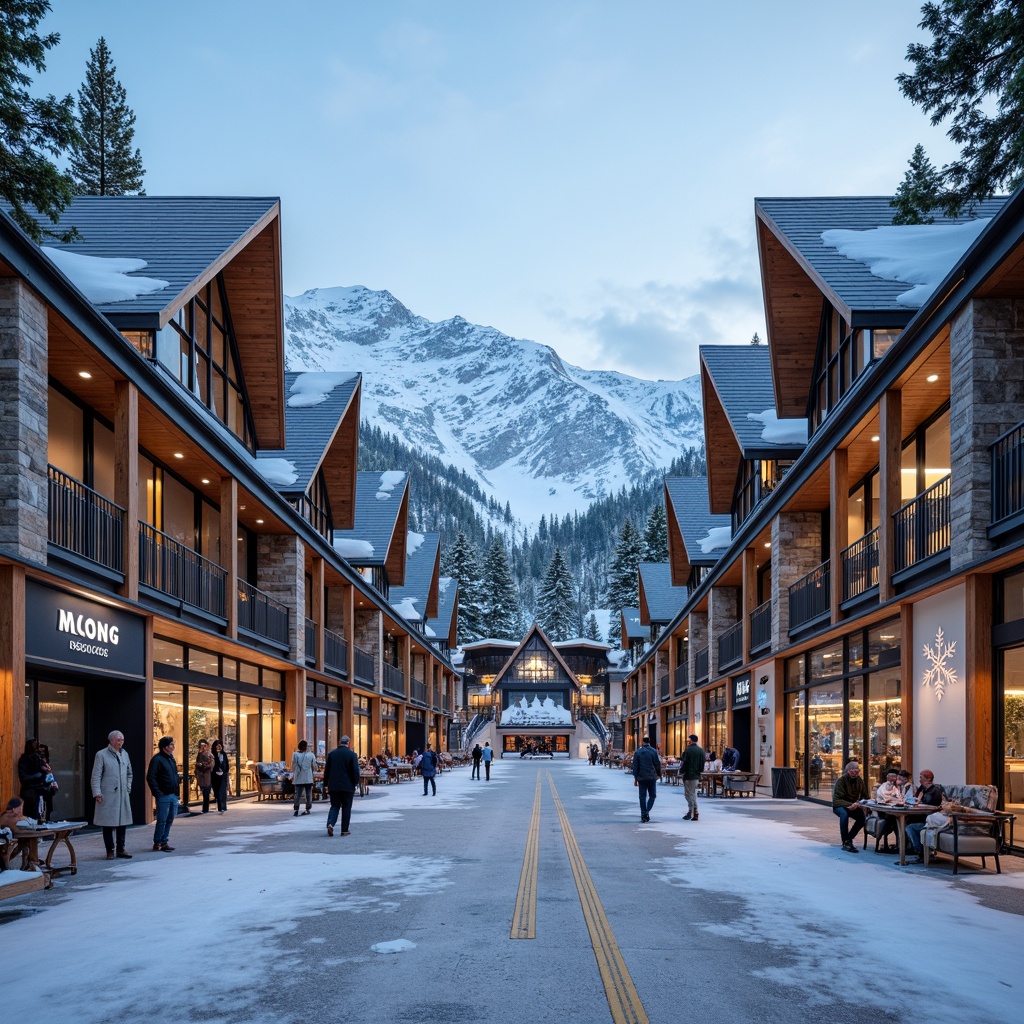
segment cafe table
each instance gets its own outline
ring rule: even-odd
[[[394,772],[398,782],[403,781],[403,778],[407,778],[411,781],[413,778],[413,766],[408,763],[400,763],[390,767],[389,770]]]
[[[17,824],[12,831],[13,837],[17,844],[14,854],[22,853],[22,870],[28,870],[34,865],[40,865],[49,877],[59,877],[65,873],[73,875],[77,873],[77,857],[71,841],[71,836],[87,826],[87,822],[51,822],[44,825]],[[69,855],[69,864],[57,867],[52,866],[53,854],[61,843],[67,848]],[[44,861],[40,861],[38,847],[39,840],[48,838],[52,840],[49,850]]]
[[[867,810],[891,817],[895,820],[897,828],[899,855],[898,866],[906,866],[906,827],[908,818],[923,818],[940,808],[933,805],[916,803],[912,804],[888,804],[870,800],[861,803]]]

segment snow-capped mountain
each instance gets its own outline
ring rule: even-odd
[[[362,371],[363,377],[362,416],[410,445],[463,469],[502,504],[508,500],[516,517],[529,523],[547,515],[585,509],[593,500],[633,482],[645,472],[664,468],[686,448],[701,446],[702,434],[699,378],[651,382],[608,371],[587,371],[563,362],[551,347],[469,323],[459,316],[436,324],[415,315],[389,293],[359,286],[311,290],[285,301],[286,365],[296,371]]]

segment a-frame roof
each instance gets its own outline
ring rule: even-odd
[[[440,574],[440,533],[417,534],[409,533],[408,537],[405,580],[404,585],[390,588],[389,603],[408,621],[424,621],[436,617],[438,613],[438,593]]]
[[[639,563],[639,610],[641,624],[649,626],[653,623],[665,624],[672,620],[682,608],[688,596],[687,588],[673,586],[671,582],[671,570],[668,562],[661,563]]]
[[[506,678],[524,651],[535,637],[540,641],[541,646],[546,648],[566,674],[573,687],[579,692],[580,686],[579,680],[568,666],[561,655],[536,621],[534,621],[524,638],[512,653],[493,681],[493,687],[497,689],[504,685],[511,685],[511,681]],[[523,685],[517,681],[516,686]]]
[[[334,547],[354,567],[382,567],[386,569],[390,586],[401,587],[405,582],[409,493],[409,473],[397,471],[359,471],[356,480],[355,523],[352,530],[335,530]]]
[[[323,469],[335,529],[353,529],[354,523],[361,375],[357,373],[289,373],[285,373],[286,407],[286,447],[282,450],[259,450],[260,459],[283,458],[295,476],[294,482],[277,485],[282,494],[307,495],[318,471]]]
[[[438,583],[438,607],[436,617],[429,618],[425,626],[426,634],[430,639],[445,639],[450,649],[457,647],[458,607],[458,581],[451,577],[440,577]]]
[[[621,611],[621,632],[623,649],[628,648],[631,642],[644,641],[650,641],[650,626],[643,623],[640,609],[633,607],[623,607]]]
[[[672,585],[678,587],[687,586],[692,566],[710,566],[715,564],[727,548],[731,539],[731,516],[711,513],[709,509],[708,481],[706,477],[671,477],[665,477],[665,493],[669,548],[669,561]]]

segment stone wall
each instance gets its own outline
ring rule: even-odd
[[[718,640],[723,632],[738,621],[741,591],[735,587],[712,587],[709,599],[708,633],[710,638],[710,676],[713,680],[719,675],[718,664],[719,659]]]
[[[260,534],[257,539],[257,588],[289,609],[289,648],[293,659],[301,663],[305,657],[305,594],[304,543],[296,536]]]
[[[816,512],[784,512],[775,517],[772,523],[772,649],[776,650],[789,644],[789,587],[822,563],[821,515]]]

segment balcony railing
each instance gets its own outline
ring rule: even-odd
[[[674,675],[674,695],[678,696],[689,691],[689,667],[687,663],[683,663],[676,668]]]
[[[750,650],[751,656],[770,648],[772,637],[772,624],[771,599],[761,604],[750,613]]]
[[[354,645],[353,651],[354,673],[355,679],[367,685],[374,686],[376,682],[375,673],[376,664],[375,657]]]
[[[330,630],[324,629],[324,664],[325,668],[339,674],[348,676],[348,645],[342,636]],[[370,666],[372,681],[372,658]]]
[[[660,698],[661,702],[669,701],[671,694],[669,673],[665,672],[660,678]]]
[[[55,545],[116,572],[123,572],[123,529],[125,510],[73,478],[52,466],[48,466],[48,541]]]
[[[289,610],[280,602],[243,580],[238,580],[238,627],[285,647],[289,645]]]
[[[947,475],[903,507],[894,514],[894,571],[899,572],[949,549],[951,544],[951,525],[950,508],[951,476]]]
[[[793,634],[797,630],[818,618],[829,614],[831,605],[830,596],[830,566],[827,560],[792,585],[788,590],[789,606],[789,633]]]
[[[718,637],[718,670],[721,672],[741,663],[743,659],[743,624],[741,620],[727,629]]]
[[[383,690],[391,695],[401,697],[405,697],[405,677],[404,673],[401,669],[386,662],[382,664],[383,672]]]
[[[1024,421],[1011,429],[991,445],[991,477],[992,524],[995,525],[1022,515],[1024,511]]]
[[[139,582],[176,600],[221,618],[226,618],[226,570],[146,523],[139,522],[140,571]]]
[[[859,596],[878,586],[879,554],[879,531],[877,526],[844,550],[841,555],[841,560],[843,575],[843,601],[850,600]]]
[[[413,677],[410,684],[410,699],[415,702],[425,706],[427,703],[427,688],[424,682]]]
[[[315,664],[316,658],[316,623],[311,619],[306,616],[304,624],[305,661],[309,665]]]
[[[695,658],[695,683],[699,685],[704,682],[708,681],[710,674],[710,651],[709,646],[705,646],[696,651]]]

